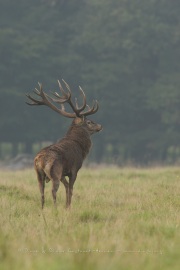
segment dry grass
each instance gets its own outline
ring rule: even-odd
[[[51,194],[51,184],[46,184],[46,197],[45,208],[42,213],[40,206],[40,196],[34,171],[30,170],[15,172],[1,171],[0,186],[0,201],[1,205],[0,224],[0,269],[110,269],[179,269],[180,261],[180,230],[179,225],[180,217],[179,213],[180,207],[180,169],[176,168],[137,169],[129,168],[123,169],[112,168],[96,169],[81,169],[75,184],[72,208],[69,212],[65,208],[65,191],[62,184],[59,189],[57,198],[58,204],[57,210],[54,209]]]

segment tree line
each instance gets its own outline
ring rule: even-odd
[[[58,91],[57,79],[63,78],[68,82],[75,96],[78,95],[79,83],[86,93],[89,104],[93,98],[99,100],[100,109],[95,117],[96,121],[102,123],[104,128],[103,132],[94,138],[94,145],[91,159],[100,162],[104,161],[122,164],[128,161],[136,163],[164,162],[173,163],[180,160],[180,67],[180,52],[179,48],[180,40],[179,30],[180,24],[180,4],[178,0],[171,1],[165,0],[105,0],[101,1],[71,0],[13,0],[0,0],[0,79],[0,102],[0,138],[1,146],[5,143],[12,143],[14,156],[20,147],[26,152],[31,152],[35,144],[47,141],[55,141],[65,133],[70,122],[52,112],[47,108],[30,108],[25,103],[25,94],[30,92],[36,87],[38,82],[42,82],[45,91]]]

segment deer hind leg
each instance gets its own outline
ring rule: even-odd
[[[60,183],[60,181],[62,177],[62,168],[61,164],[59,164],[56,160],[52,165],[50,172],[50,175],[49,173],[48,178],[52,180],[52,195],[54,203],[55,207],[56,205],[56,194],[58,190]]]
[[[77,173],[73,173],[69,178],[69,191],[68,189],[69,192],[68,197],[69,199],[68,204],[68,208],[70,208],[71,204],[72,197],[73,193],[73,186],[77,176]]]
[[[41,194],[41,200],[42,210],[44,206],[45,197],[44,197],[45,181],[45,174],[42,170],[38,171],[40,170],[36,170],[38,180],[40,192]]]
[[[52,195],[55,207],[56,207],[56,194],[58,190],[60,182],[60,180],[58,179],[53,179],[52,184]]]
[[[65,177],[63,177],[62,176],[61,181],[64,185],[66,190],[66,208],[68,208],[69,204],[69,184]]]

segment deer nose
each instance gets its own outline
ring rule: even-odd
[[[98,127],[98,131],[102,131],[103,129],[102,125],[99,124]]]

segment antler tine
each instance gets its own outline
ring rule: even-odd
[[[51,97],[52,96],[50,96],[46,94],[46,95],[50,100],[54,102],[58,103],[62,104],[60,103],[64,103],[68,101],[69,97],[64,97],[66,96],[62,97],[56,92],[54,94],[51,90],[51,94],[56,97],[56,99]]]
[[[77,117],[80,117],[80,113],[86,106],[86,98],[84,93],[82,89],[80,88],[81,95],[83,96],[83,105],[80,107],[78,106],[77,99],[75,99],[75,106],[73,103],[71,97],[71,91],[70,87],[67,82],[63,79],[62,80],[66,87],[69,93],[69,99],[67,101],[71,107],[72,109],[75,113]],[[62,87],[61,85],[61,92],[62,90],[64,94],[65,92]]]
[[[59,80],[58,81],[59,87],[61,91],[64,95],[69,97],[70,100],[72,94],[70,88],[70,87],[63,78],[62,80],[66,87],[68,91],[68,94],[65,92]]]
[[[87,104],[86,106],[88,109],[89,111],[91,109],[89,105]]]
[[[86,97],[84,92],[80,86],[79,86],[81,97],[82,95],[83,101],[83,105],[80,107],[79,107],[77,98],[75,98],[76,110],[77,108],[78,113],[79,113],[85,109],[86,105]]]
[[[83,111],[85,109],[86,105],[86,97],[84,92],[82,88],[79,86],[79,89],[81,93],[81,95],[83,99],[83,105],[79,108],[79,112]]]
[[[89,108],[88,111],[87,111],[83,113],[80,114],[83,116],[85,116],[93,114],[97,112],[99,108],[99,105],[97,100],[94,101],[93,99],[93,104],[91,109],[88,104],[87,107]]]
[[[40,92],[36,87],[33,91],[36,95],[40,96]]]
[[[70,94],[71,94],[71,90],[70,90],[70,87],[67,82],[63,79],[62,80]],[[64,92],[63,88],[62,88],[62,86],[61,87],[63,91]],[[62,85],[60,84],[60,85]]]
[[[62,104],[63,103],[67,102],[67,99],[59,96],[57,96],[58,98],[57,99],[50,96],[46,94],[46,95],[51,101]],[[55,96],[57,95],[52,94]]]
[[[49,102],[47,98],[47,94],[45,94],[42,87],[42,83],[38,82],[39,88],[41,89],[37,90],[35,87],[35,90],[39,93],[37,95],[41,96],[42,100],[45,104],[47,103],[48,105]]]
[[[93,113],[96,113],[97,112],[99,108],[99,104],[97,100],[95,100],[95,103]]]
[[[59,98],[61,96],[56,92],[53,93],[52,91],[50,91],[53,96],[54,94],[54,96]]]
[[[40,91],[42,91],[42,85],[39,81],[38,84],[40,88]]]
[[[32,97],[28,94],[26,94],[27,97],[32,101],[34,102],[32,103],[26,102],[26,104],[31,105],[44,105],[44,102],[42,100],[38,100]],[[33,91],[36,95],[41,96],[42,90],[42,84],[38,83],[40,87],[40,89],[39,91],[36,87]]]
[[[26,104],[31,105],[43,105],[43,103],[42,102],[37,100],[33,98],[28,94],[25,95],[32,101],[34,102],[29,103],[31,102],[26,102]]]
[[[79,108],[78,101],[77,103],[77,98],[75,98],[76,109],[78,110]]]

